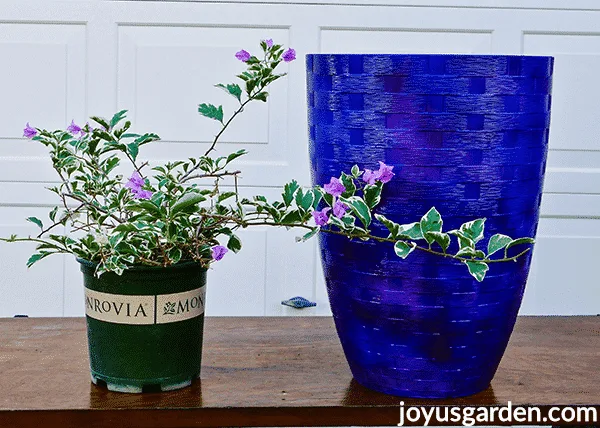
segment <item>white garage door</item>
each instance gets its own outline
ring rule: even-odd
[[[128,108],[137,130],[157,132],[164,140],[145,152],[151,162],[194,156],[203,153],[217,128],[197,115],[196,104],[207,101],[231,105],[211,84],[228,80],[242,68],[231,54],[269,36],[297,49],[299,60],[288,65],[289,77],[275,85],[269,104],[253,106],[225,137],[222,150],[249,149],[251,154],[242,162],[244,192],[276,196],[278,186],[293,177],[309,185],[307,147],[304,54],[317,52],[484,53],[551,55],[556,57],[550,152],[538,244],[521,314],[600,314],[600,290],[595,269],[600,260],[600,9],[594,1],[484,0],[424,1],[379,0],[376,7],[367,0],[331,1],[322,6],[302,2],[265,4],[253,1],[222,4],[218,2],[164,2],[58,1],[40,0],[24,6],[19,2],[0,2],[0,235],[34,233],[23,218],[33,215],[44,217],[55,201],[45,187],[56,181],[43,148],[21,137],[25,122],[49,128],[65,127],[70,121],[83,122],[88,115],[109,115],[120,108]],[[245,250],[220,262],[210,273],[207,312],[212,315],[275,315],[300,313],[279,305],[282,299],[300,295],[317,301],[318,306],[301,314],[329,314],[315,243],[294,244],[295,233],[269,229],[244,233]],[[28,272],[24,266],[32,247],[0,243],[0,317],[26,313],[31,316],[78,316],[83,314],[83,291],[77,263],[68,256],[45,259]]]

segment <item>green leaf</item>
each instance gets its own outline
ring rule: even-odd
[[[145,134],[138,137],[134,142],[138,143],[140,146],[155,141],[160,140],[160,138],[157,134],[151,133],[149,134]]]
[[[509,236],[501,234],[494,234],[490,239],[488,243],[488,256],[489,256],[504,248],[513,241]]]
[[[394,250],[397,256],[402,257],[400,258],[404,259],[413,251],[414,251],[415,246],[408,243],[404,241],[397,241],[394,246]]]
[[[115,157],[111,157],[106,160],[105,168],[105,172],[108,174],[109,173],[118,165],[120,161],[118,157],[114,156]]]
[[[451,240],[450,236],[447,233],[431,231],[425,233],[424,236],[428,243],[437,242],[443,250],[444,254],[448,248],[450,244]]]
[[[286,184],[284,187],[284,193],[282,194],[283,200],[286,206],[290,206],[294,198],[294,193],[298,190],[300,186],[298,184],[296,180],[292,180],[291,182]]]
[[[97,116],[93,116],[89,118],[91,119],[91,120],[97,123],[107,130],[111,127],[110,126],[106,119]]]
[[[49,214],[49,219],[53,222],[55,221],[57,213],[59,208],[58,207],[54,207],[52,211]]]
[[[228,249],[232,250],[234,253],[238,253],[241,249],[242,245],[241,241],[237,235],[233,234],[231,234],[227,244]]]
[[[43,230],[43,224],[41,220],[36,217],[28,217],[26,220],[35,224],[41,229]]]
[[[440,213],[436,209],[435,207],[432,207],[422,218],[420,222],[421,231],[428,244],[434,242],[433,236],[428,236],[426,232],[441,232],[443,223]]]
[[[263,91],[254,95],[254,99],[259,100],[265,102],[267,101],[268,93]]]
[[[230,191],[231,192],[226,192],[220,193],[217,200],[218,200],[218,203],[220,203],[227,199],[236,195],[236,192]]]
[[[199,105],[198,112],[202,115],[209,118],[216,120],[223,123],[223,115],[224,115],[222,106],[217,107],[211,104],[206,104],[204,103]]]
[[[517,245],[527,244],[531,244],[535,243],[535,239],[524,237],[526,238],[520,238],[513,240],[509,243],[506,245],[505,252],[505,257],[507,257],[509,248],[513,247]]]
[[[181,249],[177,247],[174,247],[169,250],[168,255],[171,260],[174,264],[178,263],[181,259],[182,255],[182,253]]]
[[[252,78],[251,78],[246,81],[246,91],[249,96],[251,96],[250,95],[256,86],[256,81]]]
[[[470,247],[464,247],[459,250],[456,254],[456,256],[461,257],[477,257],[483,259],[485,258],[485,254],[483,251]]]
[[[535,242],[536,241],[532,238],[528,238],[527,237],[523,238],[519,238],[512,241],[506,246],[509,248],[517,245],[524,244],[534,244]]]
[[[110,128],[112,128],[116,125],[126,116],[127,110],[122,110],[118,112],[112,117],[112,118],[110,122]]]
[[[315,228],[307,233],[301,237],[297,237],[296,240],[298,242],[302,242],[306,241],[319,233],[320,229],[321,228]]]
[[[156,216],[162,216],[162,213],[159,207],[149,200],[138,200],[140,201],[136,201],[135,205],[133,205],[129,207],[128,208],[134,211],[140,211],[144,210],[153,214]]]
[[[27,263],[27,267],[30,268],[34,264],[40,260],[51,254],[53,254],[49,252],[40,252],[42,253],[37,253],[32,255],[28,260]]]
[[[171,214],[173,215],[189,207],[204,201],[207,199],[205,197],[199,194],[195,193],[186,193],[175,203],[171,209]]]
[[[121,138],[137,138],[141,136],[139,134],[131,133],[123,133],[125,134],[121,135]]]
[[[214,86],[221,88],[240,101],[241,101],[242,90],[239,85],[235,84],[229,84],[225,85],[221,84],[218,84]]]
[[[305,211],[309,210],[313,204],[314,200],[314,195],[312,191],[311,190],[307,190],[305,194],[303,193],[302,189],[299,189],[296,194],[295,201],[296,199],[296,204]]]
[[[380,214],[375,214],[375,218],[380,222],[389,230],[391,239],[392,238],[397,238],[399,233],[400,225],[388,219],[384,216]]]
[[[350,197],[354,195],[356,191],[356,186],[352,177],[353,176],[347,175],[349,174],[342,173],[340,179],[341,183],[343,184],[345,188],[345,192],[341,195],[344,197]]]
[[[139,146],[137,143],[133,142],[128,144],[127,145],[127,151],[134,161],[135,161],[138,155],[139,151]]]
[[[342,202],[347,204],[366,228],[368,228],[371,222],[371,213],[369,208],[365,202],[359,197],[354,196],[349,198],[339,198]]]
[[[416,222],[412,223],[403,225],[399,225],[398,230],[397,236],[414,240],[424,239],[421,229],[420,222]]]
[[[464,263],[467,265],[469,272],[478,282],[482,282],[485,277],[486,273],[489,269],[488,264],[478,261],[465,261]]]
[[[374,185],[366,185],[364,189],[364,198],[367,205],[372,209],[376,207],[380,203],[381,199],[381,195],[383,183],[379,182]]]
[[[347,229],[352,230],[352,227],[348,227],[348,225],[343,221],[335,216],[331,215],[329,218],[328,224],[334,225],[338,227],[341,230],[345,230]]]
[[[245,149],[243,149],[236,152],[232,153],[228,155],[226,160],[226,164],[228,164],[239,157],[244,155],[248,153]]]
[[[314,199],[312,206],[313,209],[316,210],[323,197],[323,194],[318,187],[316,187],[312,189],[312,193],[313,192],[315,198]]]
[[[485,218],[479,219],[469,222],[463,224],[460,228],[460,232],[462,232],[465,237],[471,240],[475,243],[479,242],[484,236],[484,225],[486,220]]]
[[[117,226],[114,230],[116,232],[135,232],[139,230],[138,226],[137,228],[133,223],[122,223]]]
[[[458,237],[459,247],[460,249],[467,248],[475,248],[475,244],[474,241],[467,237],[466,236],[465,234],[460,231],[456,230],[452,230],[447,233]]]
[[[360,175],[360,169],[358,165],[354,165],[351,169],[351,173],[354,178],[358,178]]]
[[[291,210],[284,214],[281,218],[280,223],[290,224],[294,224],[300,222],[302,218],[301,213],[297,210]]]

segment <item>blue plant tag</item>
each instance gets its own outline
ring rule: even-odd
[[[312,307],[316,306],[316,303],[299,296],[297,296],[290,299],[282,301],[282,305],[284,305],[299,309],[308,307]]]

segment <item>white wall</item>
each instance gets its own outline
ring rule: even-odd
[[[552,55],[556,56],[552,124],[548,172],[534,264],[522,310],[523,314],[600,314],[600,296],[595,263],[600,262],[600,103],[600,6],[595,1],[489,0],[377,0],[332,0],[319,7],[303,0],[290,4],[280,0],[266,5],[253,0],[225,3],[214,2],[70,1],[35,0],[24,5],[18,1],[0,3],[0,235],[34,233],[34,227],[23,220],[32,214],[43,218],[55,201],[45,188],[55,180],[43,148],[20,137],[25,122],[48,128],[64,127],[73,119],[82,123],[89,114],[108,115],[121,108],[129,109],[137,131],[155,131],[165,140],[145,152],[152,162],[198,155],[204,151],[217,128],[196,113],[196,104],[208,101],[232,107],[212,83],[228,83],[241,66],[231,55],[241,48],[254,49],[258,40],[271,37],[297,49],[299,60],[288,66],[289,78],[275,84],[269,104],[252,106],[224,137],[223,152],[247,146],[251,153],[242,163],[244,192],[276,196],[280,184],[293,177],[309,185],[306,127],[304,53],[339,52],[491,53]],[[295,233],[270,229],[244,233],[246,250],[219,263],[210,274],[207,313],[214,315],[328,314],[329,310],[315,243],[294,244]],[[0,243],[0,317],[26,313],[32,316],[78,316],[83,314],[83,290],[77,264],[69,257],[49,258],[28,271],[24,267],[32,246]],[[280,306],[280,300],[297,295],[317,300],[318,307],[300,312]]]

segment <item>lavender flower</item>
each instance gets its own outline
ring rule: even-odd
[[[132,175],[129,179],[125,186],[126,188],[130,189],[131,193],[133,194],[135,198],[140,199],[149,199],[152,197],[153,193],[147,190],[143,190],[143,185],[144,187],[145,182],[144,178],[140,175],[138,171],[134,171]]]
[[[220,261],[229,250],[226,247],[219,245],[212,247],[211,250],[213,260],[218,261]]]
[[[369,169],[365,169],[364,173],[363,174],[363,179],[367,184],[371,185],[375,184],[375,183],[377,179],[377,172],[373,172],[373,171]]]
[[[73,135],[75,136],[78,134],[82,134],[82,128],[75,124],[73,119],[71,123],[67,128],[67,131]]]
[[[377,181],[384,183],[389,182],[395,175],[392,171],[394,167],[387,165],[383,162],[379,161],[380,166],[379,170],[375,171],[371,171],[370,169],[365,169],[363,176],[363,180],[368,184],[373,185]]]
[[[272,39],[268,39],[264,41],[268,49],[272,48],[273,44],[273,40]]]
[[[320,211],[316,211],[316,210],[311,213],[315,222],[316,226],[323,226],[327,224],[328,220],[328,216],[327,213],[332,209],[329,207],[327,207]]]
[[[145,183],[145,181],[138,171],[134,171],[132,175],[125,186],[126,187],[133,190],[134,189],[141,189],[142,187]]]
[[[380,167],[380,168],[377,172],[378,176],[378,180],[382,182],[382,183],[386,183],[390,181],[394,176],[395,174],[392,172],[393,166],[389,166],[384,163],[385,162],[379,161]]]
[[[25,127],[23,132],[23,136],[29,139],[30,139],[36,136],[38,133],[36,129],[30,126],[29,122],[27,122],[26,127]]]
[[[235,57],[239,60],[243,62],[247,62],[251,57],[251,54],[245,50],[241,50],[235,54]]]
[[[346,191],[345,187],[338,178],[333,177],[330,179],[330,183],[324,185],[323,188],[324,189],[326,193],[330,194],[335,197],[339,197],[340,196]]]
[[[342,218],[345,214],[349,207],[340,201],[336,200],[333,206],[333,214],[338,218]]]
[[[290,48],[282,55],[283,60],[286,62],[290,62],[296,59],[296,52],[294,49]]]
[[[134,192],[133,190],[132,192],[137,199],[149,199],[151,198],[153,194],[151,191],[147,190],[141,190],[143,189]]]

